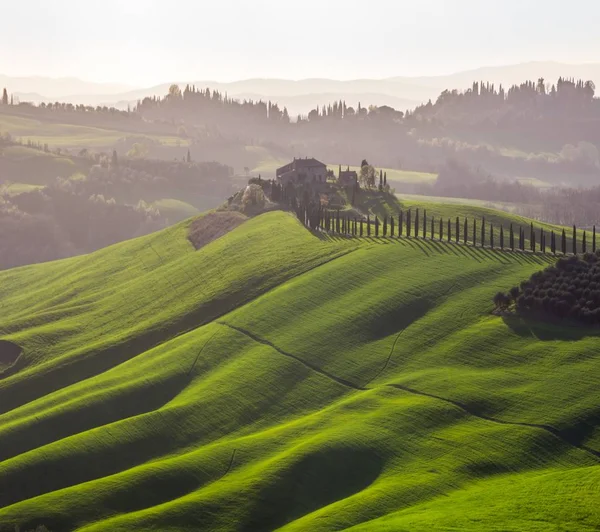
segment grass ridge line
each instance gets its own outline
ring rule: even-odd
[[[600,460],[600,452],[587,446],[579,444],[566,438],[560,431],[550,425],[502,420],[481,414],[471,409],[464,403],[426,392],[420,391],[403,385],[388,383],[386,386],[402,390],[409,393],[443,401],[459,408],[470,415],[486,421],[500,424],[539,429],[547,432],[568,444],[590,454]]]
[[[460,402],[430,393],[421,391],[403,385],[390,383],[385,386],[401,390],[405,392],[430,398],[446,402],[460,409],[470,415],[489,422],[505,425],[532,428],[542,430],[552,435],[565,443],[581,450],[591,455],[597,459],[600,459],[600,451],[591,448],[573,441],[566,437],[557,429],[549,425],[508,421],[495,418],[481,414],[471,409],[466,405]],[[330,379],[337,383],[358,391],[366,391],[376,389],[359,386],[347,380],[332,374],[312,364],[305,361],[297,356],[283,350],[271,342],[256,335],[245,329],[220,321],[218,323],[237,331],[247,336],[257,342],[270,347],[286,357],[293,359],[315,372]]]
[[[338,377],[294,355],[283,350],[271,342],[256,335],[245,329],[222,321],[217,321],[221,325],[227,327],[240,333],[245,335],[254,341],[272,348],[279,353],[287,357],[295,360],[304,366],[313,371],[337,383],[349,388],[360,391],[365,391],[367,388],[362,387],[340,377]]]

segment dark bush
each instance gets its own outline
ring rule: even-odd
[[[600,325],[600,271],[597,254],[587,253],[581,257],[564,257],[557,260],[556,265],[535,273],[529,279],[510,289],[508,294],[499,293],[494,296],[494,302],[498,308],[510,308],[513,303],[516,312],[550,318],[567,319],[587,325]]]

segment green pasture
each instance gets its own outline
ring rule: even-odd
[[[492,314],[491,296],[516,284],[552,262],[549,257],[524,253],[508,253],[417,239],[354,239],[311,234],[291,214],[277,211],[254,218],[196,252],[186,238],[191,219],[160,232],[112,246],[89,255],[0,272],[0,339],[18,344],[24,351],[0,376],[0,530],[28,529],[44,523],[51,531],[208,530],[212,531],[451,530],[597,530],[600,525],[600,436],[597,391],[600,384],[600,342],[596,330],[573,329]],[[428,208],[442,216],[463,206],[430,203]]]

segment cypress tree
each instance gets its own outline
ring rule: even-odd
[[[465,217],[463,229],[463,242],[466,246],[467,243],[468,237],[468,227],[467,218]]]
[[[482,218],[481,237],[481,247],[484,247],[485,245],[485,217]]]
[[[383,228],[383,236],[386,237],[387,235],[387,215],[384,215]]]
[[[422,235],[423,239],[426,239],[427,224],[427,220],[426,209],[424,209],[423,218],[423,231]]]
[[[584,253],[584,255],[587,251],[586,231],[585,232],[585,229],[583,233],[582,248],[582,253]]]
[[[360,237],[363,237],[363,220],[361,217],[360,222]]]
[[[443,218],[440,218],[439,225],[439,240],[441,241],[443,238]]]
[[[535,235],[533,225],[533,224],[531,221],[530,228],[530,247],[531,251],[535,252]]]
[[[336,213],[336,232],[339,233],[340,233],[340,215],[339,208]]]
[[[577,253],[577,248],[576,231],[576,227],[577,226],[573,225],[573,231],[572,250],[574,255],[578,254]]]
[[[379,225],[380,225],[378,217],[376,215],[375,222],[375,236],[378,237],[379,235]]]
[[[542,227],[540,230],[540,238],[541,252],[544,253],[546,252],[546,236]]]
[[[455,228],[455,239],[456,243],[459,243],[460,237],[460,233],[459,218],[457,215],[456,219]]]
[[[476,220],[474,217],[473,222],[473,246],[476,247],[476,241],[477,231]]]
[[[418,238],[419,234],[419,210],[417,207],[416,211],[415,220],[415,230],[414,235],[415,233],[415,238]]]
[[[392,214],[390,217],[390,228],[391,236],[393,239],[394,235],[395,225],[394,217]]]
[[[447,230],[448,232],[447,237],[447,241],[450,242],[451,242],[451,222],[450,218],[448,218],[447,225]]]
[[[490,245],[491,249],[494,249],[494,238],[493,223],[491,223],[490,226]]]
[[[556,244],[555,235],[554,231],[551,231],[551,251],[553,255],[556,255]]]
[[[592,248],[592,252],[595,253],[596,251],[596,228],[594,224],[593,229],[593,233]]]
[[[524,231],[520,225],[519,230],[519,247],[521,251],[524,251],[524,245],[525,247],[524,238]]]
[[[433,215],[431,218],[431,228],[430,239],[433,240],[434,238],[434,227],[435,219]]]
[[[504,236],[503,225],[501,225],[500,228],[500,248],[503,252],[504,248]]]
[[[411,229],[412,224],[411,215],[411,209],[409,209],[407,215],[407,219],[406,223],[407,227],[407,237],[411,237]]]
[[[509,232],[509,246],[513,252],[514,250],[514,234],[513,225],[511,222]]]
[[[370,215],[368,215],[367,218],[367,235],[369,238],[371,234],[370,219]]]
[[[401,237],[403,232],[403,214],[401,209],[399,213],[398,224],[398,236]]]
[[[566,255],[567,244],[566,243],[566,234],[564,228],[562,231],[561,244],[562,255]]]

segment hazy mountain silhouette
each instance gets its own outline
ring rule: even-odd
[[[29,77],[12,77],[0,74],[0,87],[8,87],[12,93],[17,94],[30,93],[39,95],[45,98],[64,98],[69,95],[76,94],[91,96],[116,94],[131,90],[135,87],[122,83],[98,83],[85,81],[74,77],[64,78],[53,78],[33,76]]]
[[[316,106],[342,99],[353,105],[360,101],[364,105],[388,105],[402,110],[431,99],[435,100],[443,89],[463,89],[471,86],[473,81],[487,81],[507,86],[529,79],[536,80],[541,77],[553,82],[560,76],[586,80],[590,79],[600,86],[600,63],[574,65],[552,62],[530,62],[521,64],[478,68],[449,75],[412,77],[395,77],[384,79],[361,79],[344,81],[318,78],[301,80],[267,79],[256,78],[225,83],[207,80],[201,81],[176,81],[145,88],[130,89],[122,85],[86,82],[73,78],[52,79],[39,77],[23,78],[12,78],[0,75],[0,86],[7,86],[11,92],[24,101],[67,101],[75,104],[112,105],[122,108],[148,96],[165,94],[172,83],[176,83],[183,87],[188,83],[200,88],[209,88],[239,99],[272,100],[288,108],[290,114],[306,113]]]

